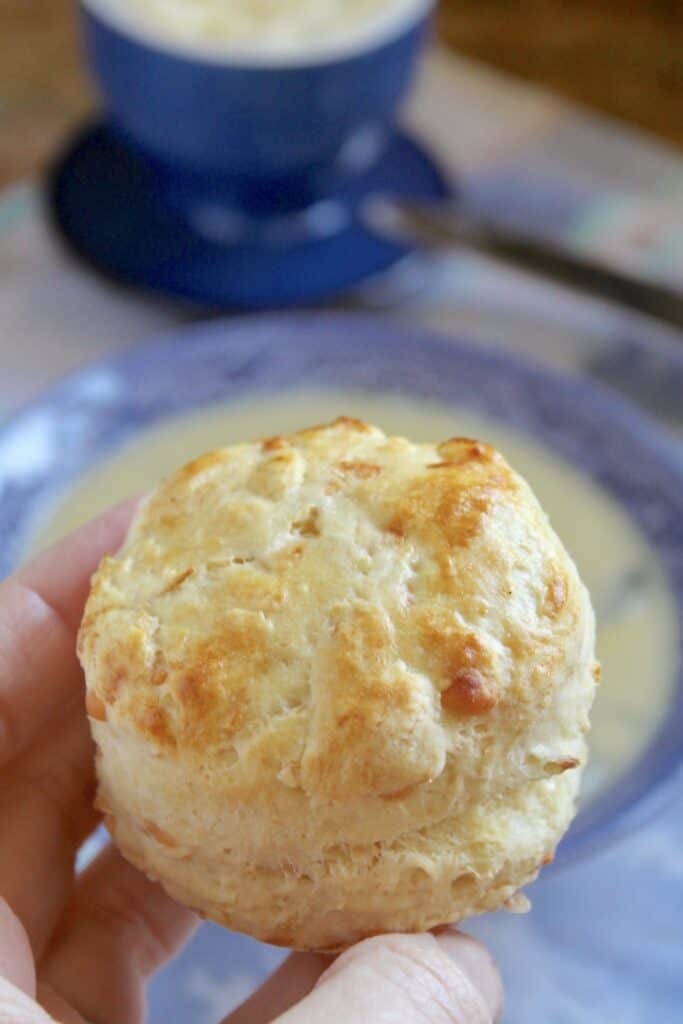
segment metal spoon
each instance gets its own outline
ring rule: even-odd
[[[456,246],[470,249],[540,275],[598,298],[614,301],[635,311],[663,320],[679,329],[683,329],[683,293],[606,266],[582,255],[554,240],[522,230],[487,221],[477,216],[472,216],[453,202],[408,200],[394,197],[377,196],[366,200],[360,212],[365,225],[376,234],[413,243],[419,247],[431,250]]]

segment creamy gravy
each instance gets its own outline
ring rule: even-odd
[[[144,433],[81,480],[51,508],[33,538],[31,549],[39,549],[120,499],[150,488],[154,481],[204,450],[330,420],[343,413],[372,421],[390,433],[402,434],[416,441],[438,441],[457,434],[478,437],[495,445],[530,483],[576,563],[592,595],[599,623],[598,652],[604,671],[592,718],[591,763],[585,778],[584,795],[590,796],[611,784],[638,756],[663,718],[675,676],[678,639],[674,601],[655,556],[621,507],[583,474],[535,442],[499,423],[443,404],[386,396],[334,392],[289,394],[250,398],[169,421]]]
[[[325,54],[333,48],[361,44],[429,6],[427,0],[89,0],[90,5],[115,21],[133,30],[137,29],[157,40],[228,58],[243,55],[254,57],[306,57]]]

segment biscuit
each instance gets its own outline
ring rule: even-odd
[[[270,943],[300,949],[335,950],[380,931],[420,931],[518,901],[517,893],[551,857],[574,812],[596,675],[594,618],[588,593],[529,487],[491,446],[457,437],[437,446],[413,443],[344,417],[329,425],[205,454],[166,479],[140,506],[121,552],[104,560],[93,580],[79,635],[79,655],[86,675],[88,712],[97,747],[98,803],[123,854],[176,898],[216,921]]]

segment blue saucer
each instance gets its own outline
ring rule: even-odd
[[[132,285],[214,308],[259,309],[313,303],[341,293],[364,279],[386,269],[410,252],[409,247],[379,238],[365,228],[358,215],[359,204],[372,193],[420,197],[445,197],[451,193],[450,185],[427,153],[417,144],[401,134],[394,135],[370,169],[340,176],[333,191],[308,207],[275,219],[246,219],[238,207],[198,200],[193,210],[186,194],[179,202],[187,207],[182,215],[168,193],[164,193],[149,166],[105,124],[99,122],[79,134],[54,169],[49,182],[49,201],[58,229],[77,254],[99,270]]]

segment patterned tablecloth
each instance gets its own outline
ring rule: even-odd
[[[434,52],[428,60],[407,117],[414,131],[458,178],[462,193],[473,206],[565,236],[573,244],[643,274],[683,285],[683,160],[657,143],[478,66]],[[672,808],[642,832],[586,862],[532,886],[533,913],[523,917],[501,914],[474,922],[470,929],[489,943],[505,972],[510,1024],[678,1024],[683,1018],[683,791]],[[604,302],[586,300],[480,257],[455,252],[427,259],[415,256],[359,291],[355,303],[427,322],[439,328],[529,354],[570,372],[592,375],[641,404],[679,438],[683,439],[683,380],[672,371],[668,355],[683,337]],[[181,315],[168,305],[159,305],[101,281],[68,258],[45,224],[39,188],[23,183],[0,198],[0,411],[4,413],[66,371],[180,321]],[[213,1024],[280,960],[282,954],[206,924],[180,959],[155,979],[151,991],[151,1024]]]

